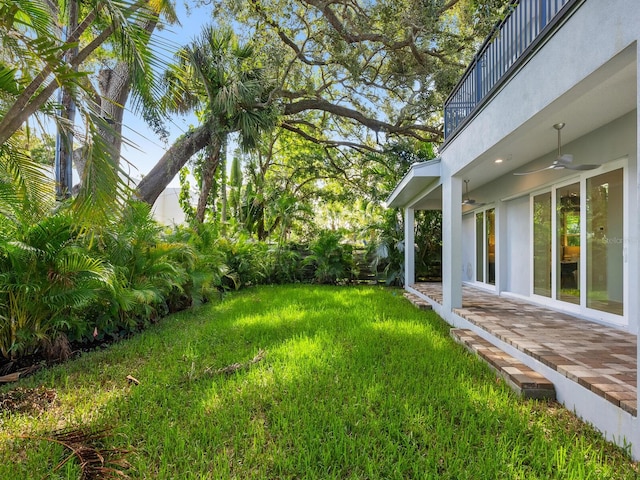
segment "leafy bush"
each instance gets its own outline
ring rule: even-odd
[[[314,270],[314,278],[316,282],[324,284],[335,284],[341,281],[352,279],[353,258],[352,255],[352,247],[341,243],[342,236],[339,233],[331,231],[322,231],[314,241],[310,245],[310,255],[304,260],[303,264],[313,266]]]
[[[372,241],[368,244],[368,253],[372,258],[371,269],[381,274],[387,285],[393,285],[402,286],[404,281],[404,240],[403,223],[396,210],[389,209],[383,214],[383,219],[379,222],[368,226],[368,232]]]
[[[0,351],[4,357],[11,358],[30,353],[41,343],[51,343],[62,334],[68,332],[86,333],[87,328],[80,312],[98,299],[101,292],[112,287],[114,274],[109,264],[90,252],[82,235],[74,226],[73,217],[63,208],[51,216],[23,229],[17,228],[8,235],[6,231],[0,238]]]
[[[188,305],[205,303],[218,294],[223,288],[225,281],[233,281],[234,277],[229,271],[224,253],[219,246],[220,236],[216,228],[211,224],[202,224],[196,229],[189,227],[177,227],[169,237],[175,242],[180,242],[190,245],[194,254],[194,261],[185,266],[190,278],[180,294],[174,291],[174,300],[170,305],[170,311],[176,311]]]
[[[104,259],[112,265],[115,277],[114,282],[96,305],[92,306],[86,316],[88,322],[93,323],[99,335],[115,336],[128,333],[146,325],[164,315],[170,310],[168,302],[172,295],[183,292],[185,287],[190,281],[189,272],[195,261],[195,253],[187,243],[169,241],[162,235],[162,227],[152,218],[149,205],[139,202],[131,202],[125,209],[122,216],[105,230],[97,241],[97,247]]]

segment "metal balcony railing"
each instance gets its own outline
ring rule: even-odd
[[[511,12],[506,18],[495,26],[492,32],[483,44],[454,90],[445,102],[444,113],[445,141],[451,137],[464,122],[501,82],[520,61],[533,50],[534,45],[550,31],[552,27],[578,0],[513,0],[510,6]]]

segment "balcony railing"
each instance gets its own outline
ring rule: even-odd
[[[578,0],[513,0],[510,6],[511,12],[505,19],[496,25],[492,33],[483,44],[454,90],[446,100],[444,110],[445,141],[451,137],[464,122],[507,76],[510,72],[533,48],[532,48],[570,8]]]

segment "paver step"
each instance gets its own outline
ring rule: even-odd
[[[432,310],[432,305],[428,302],[417,295],[409,292],[404,292],[404,297],[408,299],[413,305],[422,310]]]
[[[533,370],[477,334],[470,330],[452,328],[449,333],[458,342],[487,362],[498,374],[502,376],[510,387],[525,398],[542,399],[555,399],[555,388],[552,382],[539,373]]]

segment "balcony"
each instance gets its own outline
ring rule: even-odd
[[[509,15],[495,26],[492,32],[482,45],[460,81],[445,102],[444,113],[445,143],[455,136],[458,131],[523,63],[562,22],[583,0],[512,0]]]

